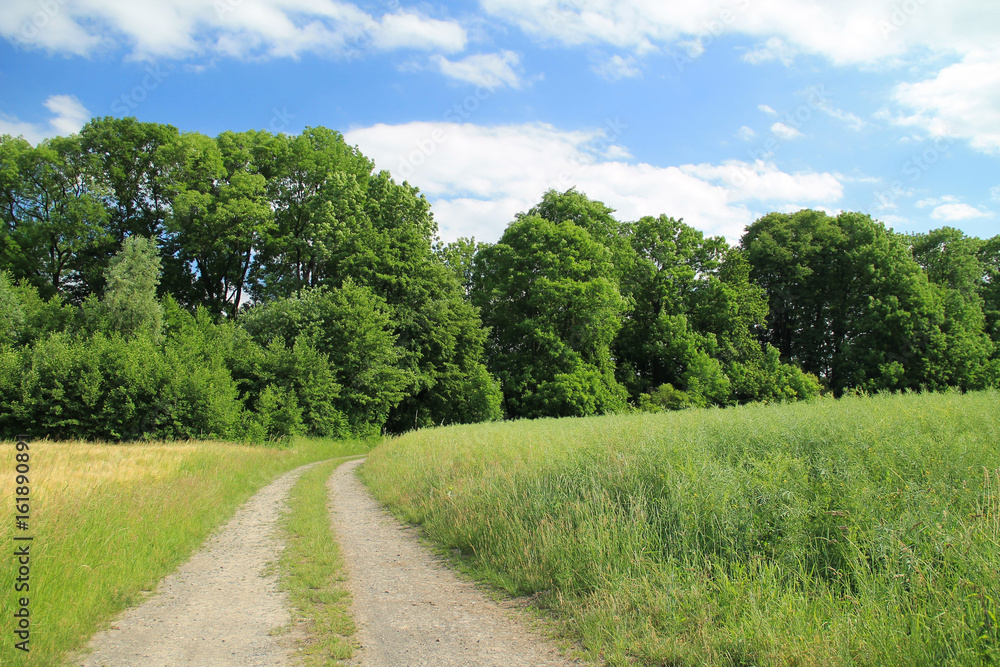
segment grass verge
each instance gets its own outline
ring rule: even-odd
[[[346,459],[338,459],[320,464],[304,473],[291,492],[284,525],[286,546],[282,553],[280,564],[282,589],[289,592],[294,622],[305,630],[306,638],[301,642],[297,655],[301,664],[311,666],[342,664],[353,655],[351,638],[356,630],[350,612],[350,595],[342,585],[344,564],[332,530],[328,504],[327,481],[335,469]]]
[[[228,520],[242,503],[278,475],[306,463],[362,453],[368,444],[297,438],[288,448],[254,447],[215,442],[113,445],[43,442],[31,443],[31,517],[27,534],[31,534],[30,593],[31,634],[29,654],[14,649],[12,607],[23,593],[15,593],[16,562],[8,557],[0,565],[0,665],[58,665],[124,609],[138,603],[165,576],[190,557],[211,532]],[[5,443],[0,448],[0,498],[12,505],[15,488],[14,445]],[[0,544],[13,553],[14,524],[11,519],[0,524]]]
[[[371,490],[404,520],[421,524],[427,536],[445,549],[459,550],[481,578],[515,595],[532,594],[576,636],[590,659],[608,665],[733,666],[966,666],[1000,663],[1000,396],[1000,393],[900,395],[662,414],[506,423],[419,431],[387,442],[370,453],[361,474]]]

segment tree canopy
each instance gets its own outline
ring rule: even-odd
[[[976,240],[948,226],[925,234],[899,235],[864,213],[770,213],[753,222],[735,247],[664,213],[621,222],[613,209],[575,190],[545,192],[536,206],[516,215],[496,244],[464,239],[442,244],[428,200],[410,183],[398,183],[334,130],[309,127],[297,136],[258,131],[224,132],[215,138],[133,118],[96,118],[75,135],[30,144],[22,138],[0,138],[0,432],[113,439],[208,437],[266,440],[301,434],[341,437],[507,418],[565,416],[805,399],[827,392],[996,387],[1000,382],[1000,237]]]

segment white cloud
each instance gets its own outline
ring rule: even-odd
[[[990,52],[982,51],[968,55],[960,62],[944,68],[933,77],[920,82],[899,84],[894,91],[895,100],[913,112],[895,120],[898,124],[920,126],[933,137],[959,138],[968,140],[973,148],[989,154],[1000,154],[1000,50]]]
[[[756,137],[757,133],[751,128],[743,124],[738,131],[736,136],[744,141],[749,141]]]
[[[1000,5],[974,0],[952,0],[940,3],[917,0],[905,3],[898,0],[842,0],[835,2],[788,0],[702,0],[694,4],[653,0],[479,0],[484,10],[502,20],[508,21],[540,39],[572,45],[587,44],[609,44],[640,53],[694,38],[715,39],[724,34],[742,34],[761,40],[759,46],[745,56],[749,61],[786,60],[799,53],[821,56],[838,65],[864,65],[895,61],[918,50],[952,54],[993,45],[1000,20]]]
[[[770,128],[772,133],[785,140],[791,140],[799,138],[803,136],[803,133],[796,128],[779,121],[774,123]]]
[[[770,115],[776,115],[779,113],[774,109],[766,104],[758,104],[758,109],[764,113]]]
[[[935,219],[947,221],[959,221],[987,217],[992,217],[992,212],[982,210],[967,204],[961,203],[955,204],[947,204],[936,207],[931,213],[931,217]]]
[[[55,115],[50,121],[50,125],[62,135],[68,135],[78,132],[91,117],[90,113],[75,96],[67,95],[55,95],[48,98],[43,105]]]
[[[380,22],[381,28],[374,36],[374,45],[384,50],[404,49],[437,50],[450,53],[459,52],[465,49],[467,41],[466,31],[457,23],[428,18],[414,12],[403,12],[384,16]]]
[[[459,23],[431,18],[415,11],[400,11],[375,18],[350,2],[339,0],[161,0],[141,3],[130,0],[89,0],[83,3],[58,0],[38,4],[33,0],[6,0],[0,6],[0,35],[24,45],[43,48],[51,52],[90,55],[101,49],[127,46],[135,59],[182,58],[203,55],[219,55],[242,58],[297,57],[307,52],[346,57],[369,48],[385,50],[414,49],[451,53],[463,50],[467,40],[466,31]]]
[[[783,40],[777,37],[771,37],[765,43],[744,54],[742,58],[745,62],[752,64],[760,64],[766,62],[777,60],[787,67],[791,65],[797,52]]]
[[[835,174],[838,180],[842,183],[879,184],[883,182],[883,178],[876,176],[870,176],[859,174],[844,174],[839,172]]]
[[[22,136],[32,144],[36,144],[46,138],[69,135],[78,132],[91,117],[90,113],[76,97],[68,95],[52,95],[45,101],[44,106],[54,115],[45,123],[33,123],[21,121],[16,118],[0,114],[0,134],[9,134],[13,136]]]
[[[86,55],[100,47],[104,41],[102,34],[82,26],[61,2],[39,3],[29,0],[8,0],[0,4],[0,35],[18,44],[40,47],[52,52]]]
[[[951,194],[936,198],[926,198],[915,203],[916,208],[924,208],[933,207],[930,217],[937,220],[952,222],[992,217],[992,212],[963,203],[956,197]]]
[[[959,202],[958,198],[952,195],[946,195],[938,198],[929,198],[920,200],[915,203],[915,206],[919,208],[923,208],[935,206],[945,203],[950,203]]]
[[[827,100],[820,100],[814,103],[818,109],[830,116],[844,123],[852,130],[859,131],[866,127],[868,123],[855,114],[835,107]]]
[[[990,195],[992,200],[996,201],[1000,201],[1000,185],[990,188]]]
[[[641,70],[637,67],[635,58],[631,56],[623,57],[620,55],[614,55],[608,60],[592,67],[593,71],[603,78],[610,81],[616,81],[627,78],[633,78],[641,75]]]
[[[762,213],[791,203],[807,206],[834,203],[844,195],[837,177],[826,173],[784,173],[771,163],[730,161],[720,164],[694,164],[662,167],[643,163],[634,164],[619,156],[628,152],[615,143],[615,128],[563,131],[544,123],[490,127],[451,123],[410,123],[402,125],[379,125],[347,131],[346,139],[374,159],[379,168],[389,169],[398,180],[407,180],[421,189],[432,202],[442,237],[447,240],[466,235],[489,241],[497,239],[516,213],[534,206],[548,189],[564,191],[572,187],[616,209],[619,219],[626,220],[663,213],[682,218],[707,233],[725,235],[732,243],[738,240],[746,226]]]
[[[432,56],[432,60],[437,66],[441,73],[450,78],[490,89],[506,86],[517,89],[521,87],[521,80],[514,68],[520,64],[520,58],[518,54],[511,51],[503,51],[495,54],[478,54],[470,56],[458,61],[451,61],[440,55]]]

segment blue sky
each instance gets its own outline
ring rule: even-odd
[[[0,131],[36,141],[77,131],[90,117],[128,115],[214,136],[226,130],[262,129],[297,134],[306,126],[330,126],[397,178],[418,186],[431,200],[443,240],[469,236],[494,242],[516,213],[532,207],[546,190],[575,188],[614,207],[623,221],[664,213],[736,243],[745,226],[766,212],[810,208],[865,211],[898,231],[924,231],[948,225],[985,239],[1000,232],[1000,3],[978,0],[734,0],[480,0],[476,2],[297,0],[5,0],[0,10]]]

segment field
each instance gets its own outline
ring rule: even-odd
[[[388,442],[370,454],[362,475],[373,491],[403,519],[421,524],[431,540],[459,555],[463,567],[513,595],[535,595],[535,603],[557,618],[559,630],[591,659],[613,665],[935,665],[981,665],[1000,661],[1000,396],[996,393],[899,395],[661,414],[509,423],[419,431]]]
[[[82,646],[94,632],[121,610],[141,599],[158,581],[190,556],[211,532],[233,514],[238,506],[280,473],[309,462],[361,453],[369,447],[365,443],[302,440],[284,449],[213,443],[118,445],[39,442],[31,444],[31,564],[30,582],[31,650],[27,656],[13,648],[14,559],[12,545],[15,531],[12,518],[0,525],[0,540],[8,552],[0,571],[2,610],[0,664],[57,665],[68,653]],[[0,444],[0,460],[7,462],[0,477],[0,497],[12,504],[15,490],[14,445]]]

